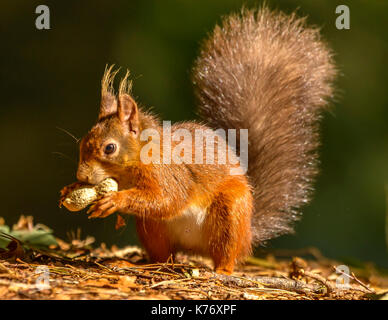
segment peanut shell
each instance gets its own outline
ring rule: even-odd
[[[113,192],[118,190],[118,186],[117,182],[113,179],[107,178],[97,185],[85,185],[73,190],[67,194],[65,199],[62,204],[70,211],[79,211],[85,208],[101,196],[109,192]]]

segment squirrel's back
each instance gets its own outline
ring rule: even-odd
[[[321,39],[318,29],[307,27],[304,18],[271,11],[265,7],[259,10],[244,10],[240,13],[226,18],[202,45],[201,53],[194,67],[193,81],[199,102],[200,115],[214,128],[233,129],[248,129],[249,150],[248,155],[248,175],[254,190],[255,206],[252,227],[255,241],[260,242],[281,234],[292,231],[292,222],[298,218],[300,207],[308,202],[312,189],[312,183],[317,173],[318,124],[321,111],[333,94],[332,82],[336,73],[330,50]]]

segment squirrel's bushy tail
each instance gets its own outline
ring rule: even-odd
[[[199,102],[199,110],[202,117],[214,128],[234,129],[248,129],[249,141],[248,175],[254,188],[255,208],[252,228],[255,242],[261,242],[276,236],[292,231],[292,222],[298,218],[300,207],[308,202],[312,188],[312,183],[317,172],[318,123],[321,111],[333,93],[331,83],[336,73],[330,50],[320,38],[319,29],[307,27],[303,18],[272,11],[265,7],[258,10],[244,10],[239,14],[227,17],[202,45],[201,53],[194,67],[193,81]]]

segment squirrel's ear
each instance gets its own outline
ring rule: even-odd
[[[118,108],[118,115],[120,120],[123,124],[127,126],[130,132],[136,135],[138,135],[139,131],[139,114],[137,105],[133,98],[130,95],[126,94],[121,94],[123,95],[119,95]]]
[[[109,93],[104,94],[106,95],[102,95],[101,100],[100,111],[98,117],[99,120],[110,115],[117,113],[117,101],[115,96]]]

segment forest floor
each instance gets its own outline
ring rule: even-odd
[[[180,255],[176,257],[175,262],[171,259],[165,263],[149,264],[145,252],[140,248],[131,246],[123,248],[100,246],[93,249],[94,238],[80,239],[80,232],[70,234],[67,242],[54,237],[50,229],[41,225],[34,225],[31,217],[23,217],[10,229],[0,217],[0,248],[0,284],[0,299],[180,299],[249,299],[300,300],[342,299],[366,300],[373,299],[388,299],[388,271],[379,270],[370,262],[347,267],[343,263],[326,258],[314,247],[296,251],[281,250],[266,252],[255,258],[251,258],[243,265],[239,266],[230,277],[213,273],[210,259]]]

